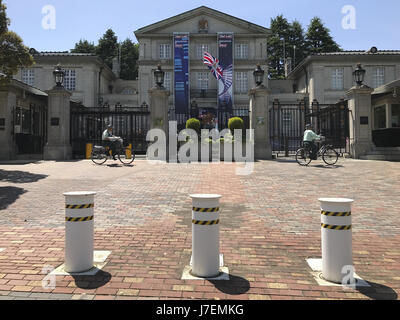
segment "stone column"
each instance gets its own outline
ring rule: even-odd
[[[72,158],[72,148],[70,142],[70,99],[71,93],[66,90],[62,87],[55,87],[51,90],[47,91],[48,95],[48,122],[47,120],[48,135],[47,142],[44,148],[44,160],[68,160]]]
[[[169,156],[168,158],[169,151],[168,153],[169,147],[169,127],[168,110],[169,106],[168,101],[170,95],[170,91],[165,89],[164,87],[158,88],[160,87],[154,87],[148,91],[150,99],[150,129],[161,129],[165,133],[166,143],[166,159],[168,162]]]
[[[13,116],[12,109],[17,106],[16,94],[8,89],[7,86],[5,90],[0,91],[0,118],[3,123],[4,120],[4,125],[0,125],[0,143],[1,149],[0,156],[0,160],[9,160],[13,159],[16,153],[16,148],[12,133],[13,131],[12,124],[13,126]]]
[[[348,98],[349,117],[350,145],[350,153],[353,158],[358,159],[363,155],[364,155],[371,150],[373,146],[372,137],[372,130],[373,126],[372,119],[372,111],[371,94],[373,89],[364,85],[362,86],[356,86],[347,91],[346,94]]]
[[[269,90],[262,85],[249,90],[250,102],[250,129],[254,129],[254,153],[255,159],[259,159],[266,160],[272,159],[272,154],[270,142],[269,129]]]

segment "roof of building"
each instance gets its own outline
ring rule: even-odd
[[[307,64],[313,60],[324,57],[355,57],[359,56],[363,57],[384,56],[393,56],[400,55],[400,50],[377,50],[377,48],[375,53],[370,50],[364,51],[366,50],[348,50],[337,52],[323,53],[319,53],[313,54],[308,56],[304,59],[292,70],[288,76],[289,78]]]
[[[50,52],[44,51],[46,52],[36,52],[32,54],[35,56],[91,56],[95,57],[97,55],[90,53],[73,53],[66,51],[53,52],[49,51]]]
[[[134,31],[135,35],[140,35],[146,32],[150,32],[153,30],[161,28],[169,25],[172,21],[176,23],[186,20],[195,15],[208,14],[217,18],[227,20],[238,25],[241,25],[250,29],[254,29],[258,32],[264,33],[268,33],[271,31],[267,28],[236,17],[227,14],[214,9],[210,8],[206,6],[201,6],[196,8],[157,22],[138,29],[139,30]]]
[[[400,79],[398,79],[383,85],[375,89],[372,93],[372,95],[378,95],[382,94],[391,93],[392,92],[394,88],[400,88]]]

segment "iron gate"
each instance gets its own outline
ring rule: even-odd
[[[150,127],[149,112],[148,108],[131,108],[123,107],[112,110],[106,107],[92,108],[88,108],[81,106],[71,106],[70,131],[70,137],[73,155],[74,158],[84,158],[86,151],[86,144],[89,143],[100,145],[102,144],[102,133],[106,129],[108,124],[112,124],[113,128],[113,134],[122,137],[125,145],[132,144],[133,151],[137,154],[145,154],[147,149],[146,135]]]
[[[320,105],[317,101],[313,101],[310,112],[306,116],[306,121],[313,125],[315,132],[326,137],[326,142],[331,145],[340,153],[349,153],[349,111],[347,101],[341,99],[338,103],[328,106]]]
[[[39,105],[32,103],[27,107],[16,107],[12,108],[12,128],[13,138],[17,147],[17,154],[42,154],[43,152],[44,146],[47,140],[47,108],[43,105]]]
[[[269,111],[269,128],[270,140],[272,152],[277,154],[284,153],[287,155],[291,153],[295,153],[302,145],[304,131],[306,119],[306,100],[301,101],[297,104],[282,104],[276,99],[273,103],[272,107]]]
[[[347,101],[341,100],[335,104],[320,105],[315,99],[310,107],[305,99],[296,104],[281,104],[279,100],[275,100],[269,112],[269,127],[271,147],[273,152],[278,155],[283,154],[287,156],[296,152],[302,145],[305,126],[308,123],[312,124],[315,132],[326,137],[327,143],[333,145],[340,154],[349,153],[348,139],[349,135],[349,111],[347,105]]]

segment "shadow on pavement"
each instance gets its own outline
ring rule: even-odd
[[[238,295],[246,293],[250,288],[250,284],[249,281],[244,278],[230,274],[229,277],[230,277],[229,281],[217,280],[209,280],[218,290],[226,294],[234,295]]]
[[[28,183],[37,182],[37,181],[45,178],[49,176],[48,175],[29,173],[31,172],[19,171],[8,171],[1,169],[0,170],[0,181],[2,182],[23,183]]]
[[[83,289],[96,289],[101,287],[108,283],[111,279],[112,277],[110,273],[100,270],[94,275],[86,276],[73,276],[76,286]]]
[[[321,164],[317,165],[313,165],[315,166],[309,165],[309,166],[318,168],[329,169],[335,169],[344,167],[341,165],[324,165]]]
[[[16,187],[8,186],[6,187],[0,187],[0,210],[6,209],[7,207],[13,203],[23,194],[27,192],[25,189]]]
[[[377,300],[397,300],[398,296],[396,292],[391,288],[377,283],[366,281],[371,287],[357,287],[357,291],[358,291],[362,294],[372,299]]]

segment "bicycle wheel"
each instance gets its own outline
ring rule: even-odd
[[[96,151],[92,151],[91,155],[91,159],[95,164],[100,165],[101,165],[107,161],[107,157],[104,153]]]
[[[307,166],[311,161],[310,153],[307,149],[303,148],[301,148],[296,152],[296,156],[295,157],[298,164],[302,166]]]
[[[330,147],[325,150],[322,155],[323,161],[328,165],[334,165],[337,163],[339,155],[334,149]]]
[[[127,148],[122,148],[121,152],[118,155],[119,160],[124,164],[129,164],[133,162],[135,158],[134,152],[128,148],[126,147]],[[130,157],[127,157],[127,150],[129,150],[131,155]]]

